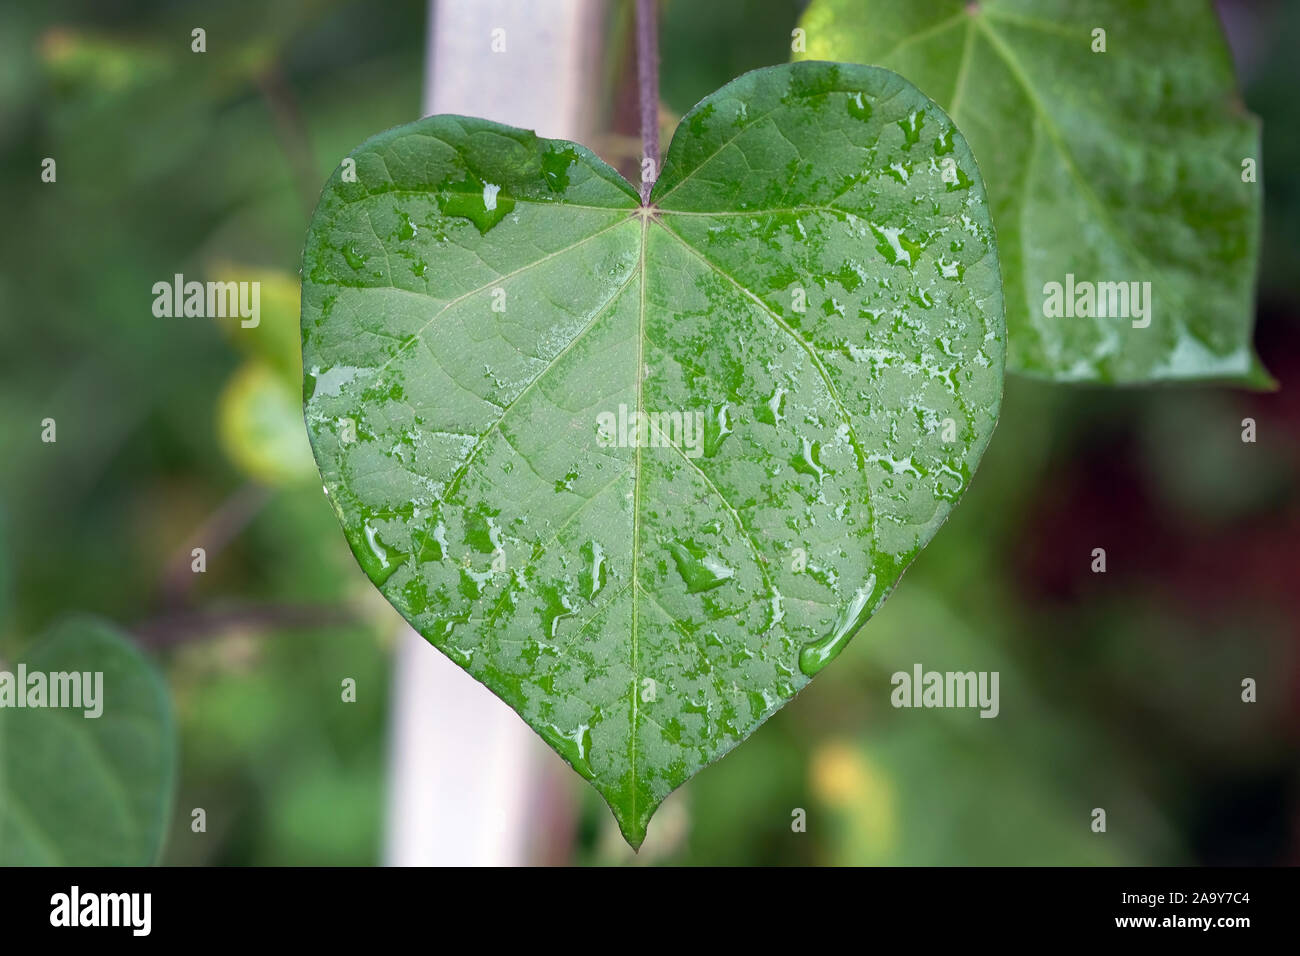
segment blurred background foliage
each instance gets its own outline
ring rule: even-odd
[[[0,271],[0,542],[1,657],[12,661],[52,622],[73,610],[101,615],[135,636],[165,671],[180,733],[179,789],[163,862],[186,864],[366,864],[380,861],[389,651],[400,622],[358,570],[322,493],[301,428],[296,271],[308,213],[327,174],[363,138],[419,116],[425,15],[422,2],[154,3],[52,0],[0,8],[0,199],[9,216]],[[1287,386],[1300,380],[1300,189],[1295,180],[1300,7],[1292,3],[1220,3],[1251,108],[1265,117],[1266,228],[1257,340],[1264,362],[1284,387],[1271,395],[1219,389],[1099,390],[1009,381],[1002,421],[971,492],[880,613],[832,668],[746,743],[673,796],[657,818],[639,863],[1300,863],[1300,394]],[[662,31],[664,115],[673,117],[741,71],[786,60],[799,0],[667,0]],[[219,320],[154,318],[151,286],[179,272],[188,278],[262,281],[261,324],[255,334]],[[927,669],[1000,671],[1001,716],[981,721],[973,710],[893,710],[889,676],[920,661]],[[581,816],[563,860],[607,864],[631,860],[598,797],[569,774]],[[207,544],[207,573],[190,573],[190,546]],[[339,705],[340,678],[358,680],[358,703]],[[189,809],[207,809],[208,835],[191,835]],[[1242,677],[1259,681],[1259,703],[1240,702]],[[192,27],[207,29],[207,54],[190,53]],[[1089,572],[1092,548],[1107,549],[1108,573]],[[45,156],[57,158],[57,184],[38,181]],[[1257,419],[1259,442],[1241,443],[1241,419]],[[1107,809],[1108,833],[1089,831],[1093,807]],[[38,440],[44,417],[57,419],[58,443]],[[791,832],[794,809],[807,811],[807,833]]]

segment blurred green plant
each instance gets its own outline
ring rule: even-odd
[[[378,859],[389,636],[401,622],[380,602],[371,602],[318,484],[301,421],[296,272],[307,198],[372,123],[392,126],[418,112],[423,3],[392,3],[377,9],[332,1],[280,6],[237,0],[201,13],[163,5],[104,6],[74,1],[0,7],[0,196],[41,238],[31,242],[6,241],[0,288],[7,306],[0,327],[0,443],[6,457],[0,487],[10,526],[13,610],[0,637],[0,657],[22,659],[27,636],[71,606],[126,624],[165,664],[183,737],[180,805],[187,811],[170,822],[166,862],[371,864]],[[221,329],[215,321],[150,317],[147,289],[172,273],[262,282],[262,327]],[[206,574],[190,574],[189,550],[234,500],[254,500],[223,550],[212,549]],[[324,799],[316,813],[340,815],[313,837],[303,794]],[[58,182],[43,184],[27,175],[45,156],[58,159]],[[246,494],[250,483],[315,488],[310,494]],[[48,415],[58,421],[58,444],[41,444],[32,428]],[[337,683],[345,675],[359,681],[358,703],[340,703]],[[188,809],[207,808],[209,832],[192,832]],[[170,594],[166,568],[183,567],[185,593]],[[207,54],[190,52],[190,30],[207,28]],[[255,393],[277,403],[255,410],[246,399]],[[233,652],[252,641],[260,650],[243,658]]]

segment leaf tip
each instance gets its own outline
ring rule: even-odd
[[[613,808],[615,819],[621,834],[625,841],[634,853],[638,853],[646,838],[648,827],[648,816],[639,816],[633,819],[617,808]]]

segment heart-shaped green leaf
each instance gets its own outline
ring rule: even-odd
[[[35,645],[22,663],[1,663],[0,710],[0,865],[140,866],[157,861],[170,817],[174,789],[176,740],[169,693],[159,674],[143,655],[112,626],[93,618],[66,619]]]
[[[1261,205],[1259,123],[1244,108],[1236,91],[1231,59],[1209,0],[814,0],[803,19],[808,57],[875,63],[898,71],[943,105],[967,135],[987,181],[1006,285],[1009,370],[1064,381],[1117,383],[1219,379],[1258,387],[1271,383],[1251,347]]]
[[[670,791],[741,741],[804,686],[870,616],[964,490],[995,425],[1002,388],[1004,329],[997,253],[980,176],[965,141],[935,104],[895,74],[871,67],[803,62],[749,73],[704,100],[681,121],[647,208],[632,187],[583,147],[477,119],[435,116],[368,140],[327,184],[304,250],[303,325],[306,421],[326,486],[358,560],[387,598],[420,632],[520,713],[607,800],[630,844],[640,845],[652,812]]]

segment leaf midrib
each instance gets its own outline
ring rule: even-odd
[[[636,765],[636,744],[639,710],[639,602],[636,595],[640,591],[639,578],[642,473],[641,462],[641,443],[637,442],[634,451],[634,482],[632,564],[632,593],[631,664],[633,678],[631,682],[631,731],[629,736],[631,784],[630,791],[630,823],[639,829],[636,807],[638,780]],[[647,210],[641,213],[641,227],[639,261],[640,285],[637,348],[637,362],[635,372],[637,422],[641,420],[643,405],[644,356],[647,274],[647,253],[650,216]]]

